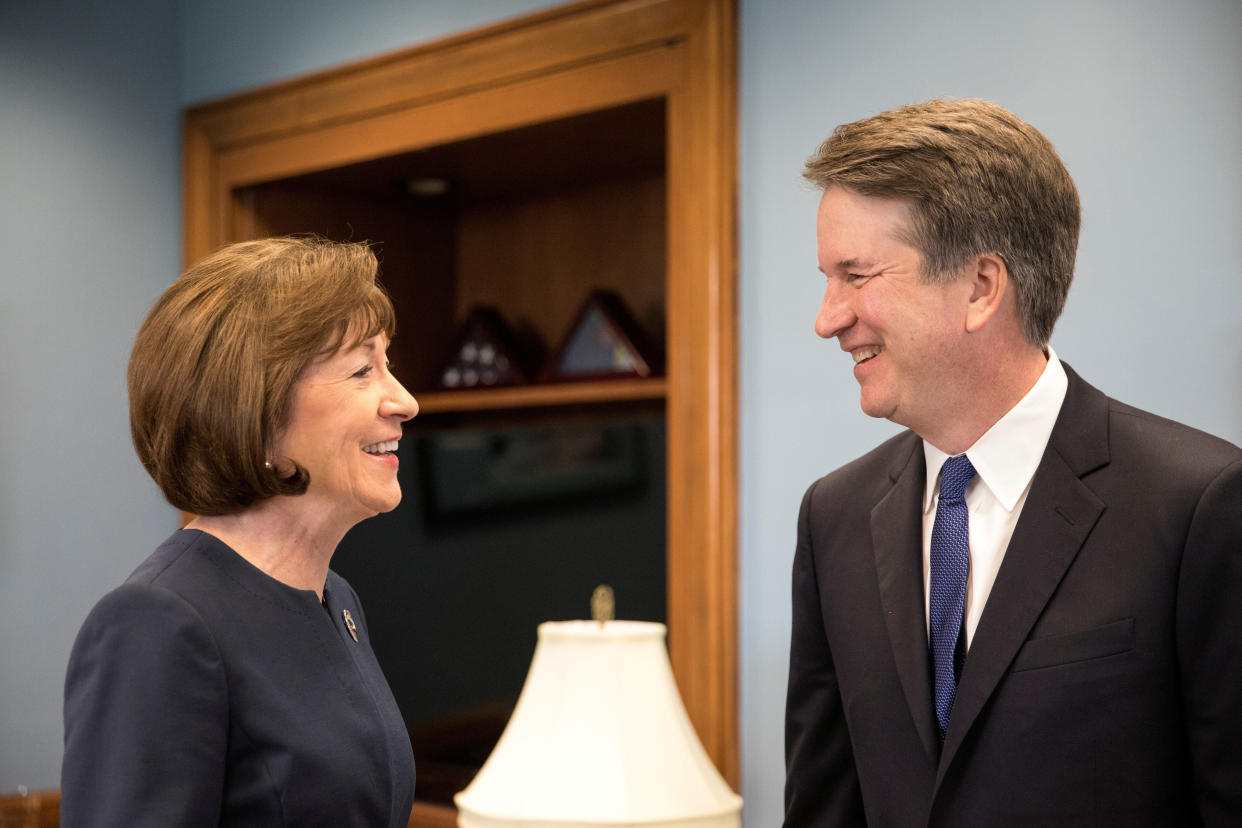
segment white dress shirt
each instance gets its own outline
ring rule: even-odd
[[[1066,373],[1050,347],[1048,363],[1037,382],[1024,397],[965,452],[977,473],[964,492],[967,506],[970,561],[965,610],[966,642],[968,649],[995,580],[1065,396],[1068,384]],[[930,544],[938,496],[940,470],[948,455],[924,440],[926,482],[923,503],[923,570],[925,609],[929,613]]]

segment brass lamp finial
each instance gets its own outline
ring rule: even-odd
[[[613,589],[607,585],[599,585],[593,592],[591,599],[591,612],[593,620],[599,622],[601,627],[608,621],[615,619],[615,599]]]

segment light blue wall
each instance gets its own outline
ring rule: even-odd
[[[180,263],[179,137],[173,11],[165,0],[118,0],[112,3],[6,2],[0,13],[0,282],[0,791],[58,786],[61,748],[61,697],[64,672],[72,640],[88,610],[108,586],[116,585],[177,523],[137,461],[129,441],[124,372],[133,335],[158,290],[175,276]]]
[[[181,36],[182,102],[193,103],[401,48],[557,5],[556,0],[368,0],[364,3],[344,3],[337,0],[219,0],[175,0]]]
[[[814,218],[818,195],[798,184],[800,165],[835,126],[901,104],[939,96],[987,98],[1008,107],[1043,131],[1058,149],[1079,186],[1084,217],[1076,280],[1052,346],[1087,379],[1112,396],[1242,442],[1242,5],[1234,0],[1047,0],[1037,3],[992,0],[784,2],[742,0],[741,197],[741,513],[742,733],[747,826],[779,825],[783,771],[783,701],[788,648],[789,576],[799,498],[810,481],[867,450],[896,428],[861,415],[849,359],[835,343],[817,340],[811,327],[824,282],[815,268]]]
[[[944,0],[932,11],[914,0],[741,0],[741,591],[743,787],[748,827],[778,825],[783,771],[782,720],[788,632],[788,581],[797,504],[808,482],[869,448],[895,429],[861,415],[847,358],[810,329],[823,282],[814,260],[815,194],[799,183],[800,164],[836,124],[936,95],[986,97],[1011,108],[1043,130],[1061,151],[1080,188],[1085,211],[1078,278],[1052,344],[1087,378],[1117,397],[1242,443],[1242,7],[1230,0],[1088,0],[1043,2]],[[146,308],[180,265],[176,104],[197,102],[550,5],[546,2],[284,2],[120,0],[103,17],[83,9],[73,17],[36,3],[16,18],[6,7],[0,48],[4,266],[1,297],[0,586],[7,612],[0,642],[0,790],[58,784],[61,679],[69,644],[90,603],[140,559],[175,522],[133,460],[125,425],[123,371],[130,339]]]
[[[0,684],[0,791],[58,787],[62,737],[61,706],[64,671],[74,636],[94,601],[120,582],[177,524],[177,517],[139,466],[129,441],[124,372],[134,334],[152,302],[181,269],[180,106],[527,12],[551,2],[516,0],[405,2],[176,2],[172,0],[52,0],[46,3],[0,2],[0,337]]]

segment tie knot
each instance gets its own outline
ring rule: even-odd
[[[963,499],[965,489],[976,473],[974,468],[965,454],[961,454],[947,459],[944,463],[941,470],[940,501],[954,501]]]

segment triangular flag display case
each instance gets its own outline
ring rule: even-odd
[[[472,310],[462,328],[439,376],[439,386],[446,389],[462,389],[496,387],[524,384],[529,381],[529,373],[523,366],[527,362],[518,340],[496,309],[489,307],[477,307]]]
[[[661,372],[649,339],[616,293],[598,290],[591,293],[583,305],[557,353],[544,372],[544,380],[561,380],[603,379],[613,377],[648,377]]]

